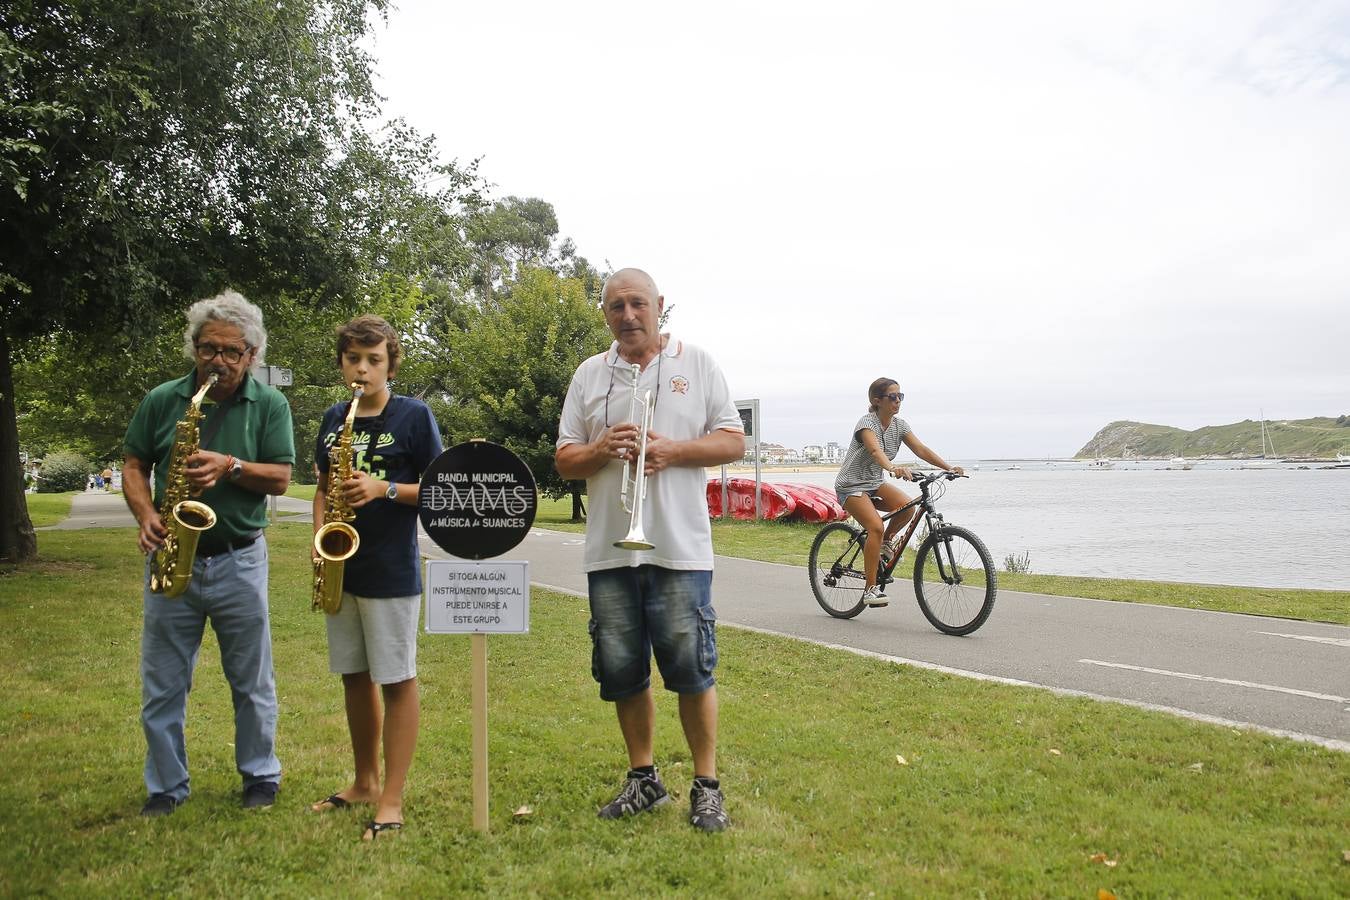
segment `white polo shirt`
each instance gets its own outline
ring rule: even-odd
[[[677,570],[711,570],[714,563],[706,495],[706,470],[702,467],[670,466],[649,477],[642,509],[643,532],[654,549],[634,552],[612,546],[629,532],[630,514],[621,507],[620,494],[624,461],[613,458],[587,479],[588,507],[584,571],[651,564]],[[639,394],[650,389],[655,406],[652,431],[672,440],[693,440],[721,429],[743,432],[742,423],[721,370],[706,351],[668,335],[666,348],[639,374]],[[630,421],[633,380],[630,365],[619,356],[617,340],[608,351],[585,360],[574,374],[565,398],[556,447],[594,442],[609,425]]]

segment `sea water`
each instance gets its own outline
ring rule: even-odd
[[[948,483],[938,508],[950,523],[967,526],[984,540],[1001,571],[1007,556],[1027,554],[1034,573],[1256,586],[1350,590],[1350,471],[1312,462],[1304,469],[1287,463],[1267,470],[1242,470],[1237,462],[1200,461],[1190,470],[1167,470],[1165,462],[1131,461],[1107,470],[1090,470],[1084,462],[1035,460],[960,462],[972,477]],[[802,472],[765,467],[764,481],[801,482],[832,487],[836,472]],[[913,495],[914,487],[899,482],[901,489]]]

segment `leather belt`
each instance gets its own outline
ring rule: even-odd
[[[199,543],[196,555],[201,558],[207,558],[245,548],[252,545],[262,536],[262,531],[258,532],[223,543]]]

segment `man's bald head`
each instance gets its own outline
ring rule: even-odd
[[[620,346],[621,356],[630,362],[644,362],[660,351],[662,338],[659,329],[664,302],[651,276],[639,269],[625,268],[614,273],[606,280],[602,293],[601,305],[607,324]]]
[[[621,269],[613,273],[606,281],[602,291],[602,301],[607,296],[611,288],[626,287],[635,287],[648,292],[653,299],[658,298],[660,294],[651,276],[643,270],[629,267]]]

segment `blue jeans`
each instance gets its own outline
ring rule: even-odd
[[[645,565],[608,569],[587,573],[591,618],[589,628],[593,643],[592,670],[603,700],[614,701],[638,694],[650,687],[650,661],[654,653],[667,690],[682,694],[699,694],[716,684],[713,675],[717,662],[715,631],[716,614],[711,604],[711,570],[684,571]]]
[[[144,589],[144,619],[141,650],[142,722],[147,748],[144,778],[149,794],[166,794],[181,802],[190,794],[188,763],[184,735],[187,698],[208,618],[220,646],[222,669],[231,688],[234,709],[236,766],[245,788],[260,782],[280,783],[281,765],[274,752],[277,707],[268,610],[268,548],[262,537],[246,548],[194,560],[193,574],[186,592],[171,599]]]

